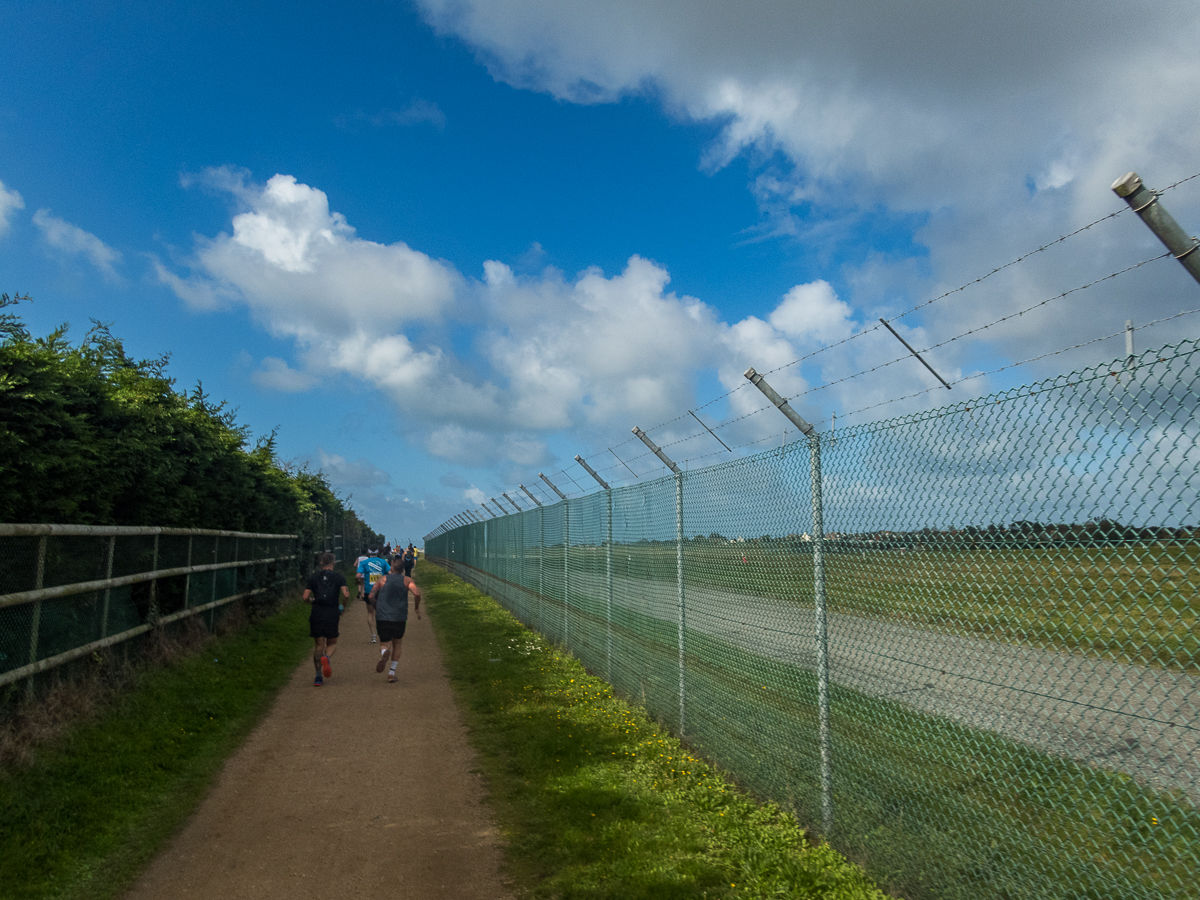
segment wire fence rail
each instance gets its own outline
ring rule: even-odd
[[[446,530],[426,537],[427,557],[489,593],[525,623],[567,647],[587,665],[753,789],[792,810],[890,889],[908,898],[1195,898],[1200,876],[1200,507],[1198,500],[1200,343],[1186,342],[955,405],[803,439],[763,453]]]
[[[152,631],[192,617],[208,614],[208,627],[213,628],[218,609],[266,593],[298,575],[302,556],[300,535],[150,527],[119,527],[42,524],[0,524],[0,687],[24,681],[31,693],[38,675]]]

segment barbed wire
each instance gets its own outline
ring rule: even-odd
[[[968,336],[981,332],[1012,319],[1017,318],[1057,300],[1086,289],[1155,261],[1171,255],[1169,251],[1147,259],[1040,301],[1030,306],[954,336],[918,351],[922,354],[935,350]],[[829,382],[824,383],[788,398],[789,401],[813,394],[865,375],[873,373],[911,358],[911,354],[903,354],[888,361]],[[940,386],[930,389],[939,390]]]
[[[1196,178],[1200,178],[1200,171],[1171,184],[1155,193],[1162,193],[1171,190],[1180,185]]]
[[[893,322],[941,300],[967,289],[1011,267],[1091,229],[1100,224],[1124,214],[1129,208],[1125,206],[1117,210],[1104,215],[1070,232],[1040,246],[959,286],[920,303],[892,317],[889,321]],[[801,363],[823,353],[865,336],[882,328],[881,324],[875,323],[871,327],[801,356],[794,360],[763,372],[764,377]],[[744,383],[694,408],[699,411],[747,387]],[[685,411],[678,416],[645,430],[650,433],[683,419],[689,413]],[[1200,176],[1199,171],[1162,189],[1159,193],[1165,192]],[[1049,299],[1045,303],[1090,286],[1097,281]],[[615,446],[619,447],[634,440],[630,438]],[[1127,270],[1105,277],[1113,277]],[[908,357],[898,357],[897,362]],[[972,333],[968,331],[961,336]]]
[[[1100,217],[1073,231],[1046,243],[957,287],[922,302],[892,317],[893,322],[982,282],[989,278],[1126,212],[1127,206]],[[1040,301],[1032,305],[929,346],[918,352],[926,353],[1024,315],[1048,304],[1168,256],[1168,252],[1147,259]],[[949,383],[956,385],[992,375],[1091,345],[1124,334],[1122,330],[964,377]],[[882,326],[877,324],[762,373],[769,375],[791,367],[879,330]],[[807,390],[787,399],[794,400],[883,369],[909,358],[907,354]],[[743,383],[681,414],[645,430],[649,433],[676,423],[695,411],[702,410],[746,388],[747,384]],[[942,386],[935,386],[843,413],[846,418],[939,390]],[[654,455],[648,451],[626,460],[613,453],[616,463],[597,469],[601,474],[624,469],[640,480],[631,464]],[[772,408],[770,404],[712,426],[713,432],[746,420]],[[1199,308],[1156,319],[1138,327],[1143,329],[1200,312]],[[728,452],[736,452],[787,435],[786,431],[732,447]],[[682,444],[703,436],[704,431],[698,431],[661,445],[662,449]],[[1197,172],[1154,192],[1160,195],[1200,177]],[[553,474],[567,478],[582,494],[587,491],[565,468]],[[683,460],[688,464],[724,453],[715,451]],[[606,448],[611,452],[636,441],[634,436]],[[554,500],[538,485],[539,494],[549,500]]]
[[[980,332],[1014,318],[1022,316],[1049,303],[1131,271],[1152,262],[1171,256],[1171,252],[1167,251],[1162,254],[1149,258],[1120,270],[1041,301],[1019,311],[1005,316],[977,328],[969,330],[927,348],[922,353],[942,347],[954,341]]]
[[[952,382],[955,385],[996,374],[1034,362],[1124,335],[1125,329],[1121,330],[1066,347],[1041,354],[1022,360],[1004,365],[994,369],[969,375]],[[929,393],[941,390],[941,386],[935,386],[900,397],[894,398],[844,413],[845,418],[897,402],[914,398]],[[1138,327],[1140,330],[1182,317],[1200,313],[1200,308],[1181,311],[1181,312],[1154,320]]]

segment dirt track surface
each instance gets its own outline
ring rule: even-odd
[[[158,900],[165,897],[264,900],[302,896],[357,898],[445,898],[484,900],[513,897],[499,875],[500,841],[481,800],[483,780],[471,771],[475,764],[428,619],[410,618],[399,666],[399,684],[386,684],[386,674],[375,674],[379,645],[370,643],[363,603],[354,602],[343,617],[332,676],[322,688],[313,688],[313,665],[307,657],[277,699],[272,710],[225,767],[199,809],[127,893],[126,900]]]

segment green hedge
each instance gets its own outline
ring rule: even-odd
[[[79,344],[69,342],[65,325],[43,338],[33,338],[17,315],[0,311],[0,510],[0,521],[114,525],[151,525],[301,534],[314,529],[323,513],[330,525],[354,515],[333,492],[323,474],[282,464],[276,457],[274,433],[251,443],[247,428],[236,423],[233,411],[209,398],[199,385],[191,392],[178,391],[166,372],[168,358],[134,360],[105,325],[96,322]],[[355,521],[349,529],[369,540],[382,540]],[[0,310],[29,299],[1,294]]]

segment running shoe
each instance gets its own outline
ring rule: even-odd
[[[378,641],[378,637],[377,635],[373,635],[371,641],[373,643],[377,643]]]
[[[313,683],[315,687],[319,687],[323,686],[324,681],[321,674],[317,674],[315,678]]]
[[[330,661],[327,655],[323,655],[321,658],[322,673],[325,679],[331,677],[332,673]]]
[[[376,673],[382,673],[386,667],[389,659],[390,651],[390,647],[384,648],[377,663],[376,668]]]
[[[396,683],[398,680],[397,676],[395,672],[389,672],[387,679],[388,683]]]

